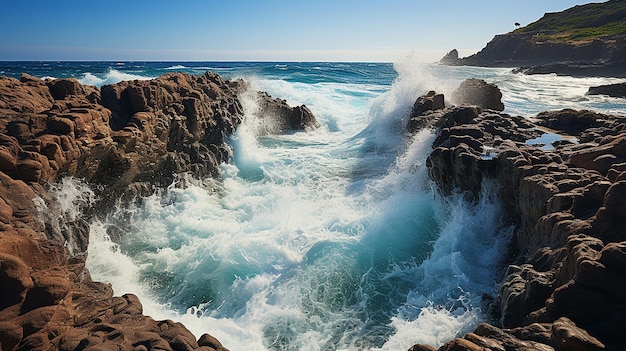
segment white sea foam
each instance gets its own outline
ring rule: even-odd
[[[109,69],[104,76],[100,77],[88,72],[84,73],[82,77],[78,80],[81,84],[97,86],[98,87],[105,85],[118,83],[122,81],[139,80],[148,80],[156,77],[145,76],[123,72],[115,69]]]
[[[594,86],[617,83],[622,80],[616,78],[559,76],[552,74],[533,75],[513,74],[508,69],[493,71],[497,73],[492,80],[502,90],[506,112],[527,116],[531,116],[543,111],[561,109],[565,108],[598,110],[607,113],[622,113],[626,107],[626,100],[597,95],[585,95],[589,88]]]
[[[144,206],[132,210],[131,230],[116,244],[106,234],[106,228],[116,221],[93,224],[88,267],[96,279],[110,281],[116,293],[133,292],[141,296],[147,313],[157,318],[172,318],[183,321],[197,336],[208,331],[231,349],[278,349],[299,350],[405,348],[417,342],[437,344],[482,321],[480,295],[492,292],[493,276],[501,243],[493,238],[498,225],[497,206],[488,197],[477,207],[439,197],[428,182],[423,163],[435,135],[426,130],[407,141],[403,126],[412,101],[428,85],[406,68],[391,89],[386,86],[327,83],[305,84],[279,80],[251,79],[253,87],[287,99],[291,105],[307,104],[323,125],[317,130],[270,137],[257,132],[258,123],[250,112],[255,108],[252,98],[244,99],[245,121],[231,139],[236,153],[232,163],[222,165],[220,183],[215,193],[193,186],[184,189],[170,188],[145,200]],[[474,245],[460,245],[469,237]]]
[[[584,107],[619,108],[619,101],[583,95],[586,86],[606,83],[612,80],[514,75],[507,70],[419,65],[408,59],[395,65],[399,75],[393,86],[357,84],[321,83],[311,84],[251,77],[252,87],[286,99],[292,105],[306,104],[323,125],[317,131],[268,136],[258,130],[262,122],[254,118],[254,98],[243,97],[245,121],[231,138],[235,156],[232,163],[221,165],[221,181],[213,193],[194,186],[183,189],[171,187],[145,200],[144,206],[134,209],[128,233],[116,244],[105,233],[116,222],[94,223],[88,265],[95,278],[111,282],[117,294],[131,291],[141,296],[146,312],[158,318],[173,318],[184,322],[197,336],[208,331],[231,349],[270,350],[382,349],[389,350],[407,349],[416,342],[438,346],[447,340],[468,331],[486,319],[482,296],[495,294],[496,275],[511,229],[502,226],[502,211],[495,199],[495,185],[486,185],[479,203],[471,204],[458,197],[441,197],[429,182],[424,163],[435,135],[424,130],[408,140],[404,131],[407,115],[416,97],[431,89],[449,94],[463,79],[475,76],[500,85],[508,112],[529,115],[547,108]]]
[[[49,185],[49,192],[56,200],[62,212],[71,220],[75,220],[81,217],[84,208],[93,204],[97,199],[96,195],[88,185],[76,178],[66,177],[59,181]]]
[[[164,69],[169,70],[176,70],[189,68],[183,65],[172,65],[174,66],[170,66]]]
[[[80,219],[83,215],[83,211],[94,203],[97,199],[96,195],[88,185],[76,178],[66,177],[55,183],[49,184],[49,193],[55,200],[54,204],[47,203],[43,199],[39,198],[33,199],[36,205],[40,216],[51,228],[55,232],[61,235],[65,238],[65,245],[72,255],[82,253],[79,242],[77,242],[72,227],[74,222]]]

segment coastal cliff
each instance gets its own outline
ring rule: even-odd
[[[556,13],[547,13],[537,21],[508,33],[497,35],[479,52],[464,58],[458,58],[458,52],[453,50],[441,60],[441,64],[495,67],[518,67],[518,72],[529,73],[552,73],[572,75],[626,77],[626,0],[612,0],[602,3],[592,3],[578,6]]]
[[[495,180],[499,185],[499,199],[507,213],[506,220],[516,228],[510,247],[508,267],[503,273],[498,296],[492,306],[494,319],[501,327],[483,323],[473,332],[445,344],[438,350],[620,350],[623,346],[621,331],[626,324],[626,306],[622,294],[626,277],[626,226],[624,205],[626,198],[626,117],[605,115],[588,111],[564,110],[540,113],[531,120],[475,106],[445,107],[443,95],[432,92],[417,100],[408,128],[412,133],[424,128],[434,128],[439,132],[427,161],[430,176],[443,193],[462,192],[469,198],[478,198],[482,182]],[[542,141],[541,136],[548,132],[558,141]],[[411,350],[434,350],[428,345],[415,345]]]
[[[43,80],[24,74],[20,80],[0,76],[0,287],[0,349],[5,350],[81,350],[85,349],[162,350],[224,350],[216,339],[206,334],[197,339],[182,324],[169,321],[156,321],[144,315],[140,301],[133,295],[114,296],[110,285],[93,281],[85,268],[90,219],[121,202],[134,201],[176,181],[184,186],[184,179],[201,179],[217,175],[219,164],[232,156],[226,139],[242,121],[244,111],[238,95],[246,93],[255,94],[259,107],[255,113],[273,128],[267,132],[279,133],[287,130],[315,128],[318,122],[306,106],[290,107],[284,101],[260,92],[251,92],[244,81],[225,81],[218,75],[208,72],[201,76],[173,73],[148,81],[128,81],[99,88],[79,84],[75,79]],[[94,188],[93,200],[85,201],[78,217],[52,191],[56,183],[66,177],[79,177]]]

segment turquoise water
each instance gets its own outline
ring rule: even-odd
[[[487,185],[478,204],[468,204],[457,196],[441,197],[428,179],[424,163],[435,135],[427,130],[408,138],[403,130],[414,99],[429,90],[450,93],[464,78],[477,77],[500,85],[507,112],[529,116],[544,110],[569,107],[618,112],[626,107],[624,100],[584,95],[588,86],[614,82],[610,79],[512,75],[507,69],[426,66],[408,60],[394,64],[334,63],[0,63],[0,72],[17,76],[21,70],[40,77],[75,77],[85,84],[104,85],[124,79],[144,79],[175,70],[200,74],[208,68],[228,78],[244,78],[255,88],[285,99],[292,105],[307,104],[322,125],[318,130],[270,137],[256,132],[259,122],[253,116],[254,100],[243,95],[245,122],[229,140],[234,150],[234,160],[221,166],[221,175],[211,192],[199,187],[162,189],[138,208],[113,210],[106,221],[92,223],[88,267],[95,279],[112,283],[116,294],[131,292],[141,296],[147,315],[183,321],[197,336],[208,331],[232,350],[359,350],[368,349],[405,350],[417,342],[438,345],[488,319],[482,295],[496,295],[498,273],[512,228],[502,225],[502,211],[494,196],[496,185]],[[58,187],[69,207],[80,202],[90,190],[76,180],[67,180]],[[112,241],[106,230],[118,225],[123,212],[132,214],[122,237]]]

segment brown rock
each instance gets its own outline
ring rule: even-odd
[[[21,309],[22,313],[30,311],[36,308],[55,305],[59,304],[62,299],[66,297],[70,290],[73,282],[70,280],[69,273],[59,268],[53,268],[45,270],[39,270],[31,275],[35,285],[28,291]]]
[[[67,79],[57,79],[46,82],[49,88],[50,92],[52,96],[55,100],[62,100],[67,98],[73,95],[84,95],[85,92],[81,84],[77,80],[73,78]]]
[[[7,115],[14,115],[17,113],[39,113],[47,110],[51,108],[53,104],[53,99],[49,92],[49,90],[43,81],[34,77],[26,75],[22,75],[22,81],[4,76],[0,77],[0,96],[2,96],[2,103],[0,103],[0,111]]]
[[[12,350],[20,341],[23,337],[23,330],[21,326],[17,324],[9,322],[0,322],[0,345],[3,350]]]
[[[468,340],[460,338],[456,338],[440,347],[438,351],[483,351],[484,348]]]
[[[429,91],[426,95],[419,97],[415,102],[412,109],[411,116],[418,116],[429,110],[440,110],[445,108],[444,98],[444,94],[438,94],[434,91]]]
[[[621,326],[626,325],[626,308],[622,296],[625,289],[626,255],[624,230],[626,193],[621,174],[626,172],[625,138],[626,119],[619,116],[608,116],[586,111],[565,110],[538,115],[538,123],[579,136],[581,144],[557,144],[554,151],[545,151],[524,143],[543,132],[524,119],[478,109],[475,114],[464,115],[450,108],[435,112],[424,111],[419,117],[412,116],[410,123],[418,128],[438,127],[438,135],[433,144],[433,150],[427,160],[429,175],[443,193],[463,192],[467,199],[477,199],[484,179],[497,179],[500,185],[499,198],[507,212],[506,221],[516,226],[510,260],[516,262],[506,271],[497,301],[504,327],[517,327],[508,331],[483,324],[463,338],[471,344],[456,340],[447,344],[448,348],[470,349],[476,346],[496,350],[547,350],[568,348],[595,349],[602,343],[608,349],[620,350]],[[579,339],[560,323],[553,323],[564,316],[584,332]],[[553,336],[555,329],[559,333],[563,338]],[[597,343],[584,335],[592,335]]]
[[[614,241],[618,242],[626,239],[623,228],[626,223],[626,218],[624,214],[626,210],[626,179],[612,184],[606,192],[603,204],[598,210],[596,217],[592,223],[594,231],[599,237],[609,241]]]
[[[553,339],[556,350],[579,351],[577,350],[584,351],[605,350],[605,345],[590,335],[584,330],[579,328],[570,320],[566,318],[561,318],[555,322],[552,327]]]
[[[549,324],[532,323],[525,326],[509,330],[512,335],[521,340],[525,340],[532,341],[542,344],[547,345],[552,345],[552,334],[551,325]]]
[[[49,131],[54,134],[67,135],[73,135],[75,127],[73,122],[67,118],[55,117],[51,117],[46,120],[46,125]]]
[[[503,327],[512,327],[527,324],[529,321],[528,316],[534,311],[539,309],[545,305],[545,302],[552,292],[554,279],[553,272],[538,272],[530,265],[526,264],[521,266],[510,265],[506,273],[506,280],[501,286],[499,295],[501,310],[501,319]]]
[[[216,350],[225,350],[222,344],[214,337],[210,335],[205,333],[198,340],[198,345],[202,347],[203,346],[209,347]]]
[[[412,346],[407,350],[410,351],[437,351],[437,349],[429,345],[419,344],[417,344]]]
[[[30,274],[31,269],[20,258],[4,253],[0,253],[0,284],[3,292],[0,296],[0,310],[21,302],[25,295],[26,291],[32,287],[33,283]]]
[[[181,324],[169,321],[157,322],[143,315],[142,305],[134,294],[114,297],[109,285],[92,282],[84,268],[88,226],[84,220],[66,218],[57,201],[48,191],[48,182],[54,182],[62,175],[80,176],[87,181],[102,185],[108,196],[98,205],[106,207],[106,201],[115,201],[122,192],[130,197],[144,195],[157,186],[169,185],[178,174],[190,173],[199,178],[216,174],[218,164],[231,156],[224,136],[232,133],[241,121],[243,110],[237,96],[245,88],[244,84],[224,81],[217,75],[209,73],[201,76],[171,74],[152,81],[123,82],[103,89],[82,86],[74,79],[44,81],[24,74],[21,81],[0,76],[0,232],[0,282],[3,292],[0,297],[0,340],[3,349],[119,349],[161,349],[165,350],[224,349],[218,341],[205,339],[206,345],[198,345],[193,335]],[[307,107],[287,108],[292,124],[299,126],[313,124],[313,117]],[[93,213],[88,203],[84,215]],[[283,107],[283,102],[270,102]]]

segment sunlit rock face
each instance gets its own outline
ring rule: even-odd
[[[197,76],[179,73],[171,73],[153,80],[127,81],[98,88],[81,84],[75,79],[43,80],[24,74],[20,80],[0,76],[0,285],[3,291],[0,301],[0,343],[3,349],[49,349],[71,350],[90,347],[140,349],[186,350],[203,349],[223,350],[222,344],[206,333],[198,340],[182,324],[169,321],[156,321],[142,314],[143,308],[137,297],[131,294],[115,298],[110,285],[94,282],[85,268],[86,249],[89,243],[89,219],[116,204],[119,199],[130,200],[151,194],[155,189],[171,185],[177,178],[187,174],[199,180],[217,176],[218,165],[232,157],[227,139],[241,123],[244,113],[239,97],[248,87],[241,81],[225,81],[218,75],[208,72]],[[316,127],[318,122],[305,106],[292,108],[283,101],[264,95],[263,110],[272,111],[272,117],[281,127],[277,132]],[[62,187],[68,177],[80,178],[96,190],[86,189],[79,195],[71,193],[76,186]],[[80,215],[65,203],[64,198],[79,202]]]
[[[624,227],[624,201],[626,197],[626,144],[624,134],[626,117],[605,115],[588,111],[565,110],[540,113],[532,120],[470,106],[465,107],[423,108],[411,117],[408,127],[412,133],[422,128],[436,128],[439,133],[427,162],[430,174],[441,190],[447,193],[463,192],[467,198],[477,198],[481,182],[496,180],[500,186],[499,197],[507,211],[507,219],[517,227],[511,247],[510,264],[504,273],[503,280],[494,308],[494,316],[506,330],[483,323],[472,333],[443,345],[439,350],[470,350],[497,347],[530,348],[539,350],[566,349],[574,346],[589,349],[619,349],[621,329],[624,319],[623,302],[620,292],[624,287],[616,281],[624,281],[626,257]],[[554,135],[564,136],[551,141],[548,148],[540,142],[547,126]],[[416,105],[427,106],[436,92],[417,99]],[[422,345],[415,345],[414,349],[428,349]]]

